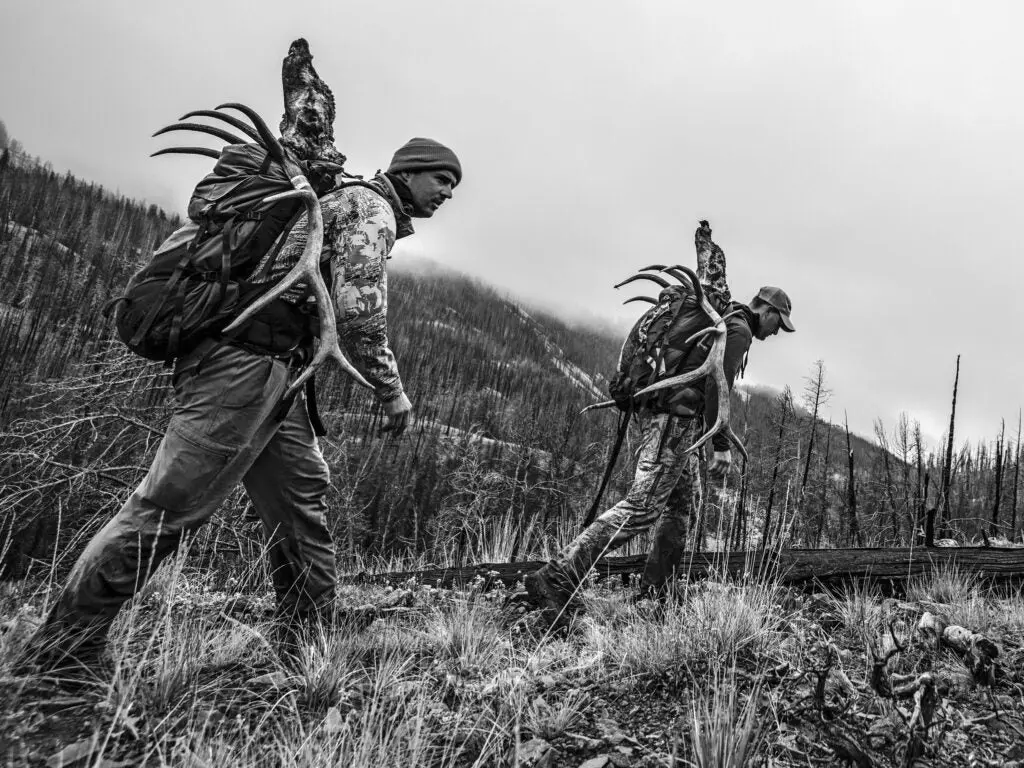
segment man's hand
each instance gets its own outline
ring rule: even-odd
[[[401,435],[406,428],[411,418],[412,406],[407,396],[403,393],[398,397],[383,404],[383,408],[386,416],[386,422],[382,429],[383,432],[394,432],[395,436]]]
[[[725,475],[728,471],[731,465],[731,450],[714,451],[713,457],[709,465],[708,470],[711,475],[719,478]]]

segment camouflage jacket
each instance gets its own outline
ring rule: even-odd
[[[360,186],[350,186],[326,194],[321,199],[324,228],[322,261],[329,262],[332,276],[331,288],[341,346],[353,364],[369,380],[381,402],[388,402],[404,394],[396,360],[389,346],[387,327],[387,285],[386,262],[396,239],[396,232],[412,232],[397,193],[385,177],[379,176],[367,183],[375,189]],[[304,214],[291,230],[268,276],[268,280],[278,280],[296,263],[306,243],[306,218]],[[297,302],[306,293],[300,284],[284,295],[283,299]]]

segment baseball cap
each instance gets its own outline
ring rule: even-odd
[[[757,297],[774,308],[779,311],[781,318],[781,325],[784,330],[788,332],[794,332],[795,328],[790,318],[790,313],[792,309],[792,304],[790,299],[786,293],[781,288],[770,286],[764,286],[758,292]]]

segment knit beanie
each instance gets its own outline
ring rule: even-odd
[[[438,142],[428,138],[417,137],[411,139],[396,151],[388,169],[389,174],[407,171],[415,173],[437,169],[450,171],[455,177],[455,186],[461,181],[462,171],[460,163],[454,152]]]

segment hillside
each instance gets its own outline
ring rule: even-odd
[[[336,533],[349,557],[411,550],[435,559],[470,559],[492,545],[495,530],[517,530],[510,551],[487,553],[493,557],[544,553],[575,531],[603,470],[616,419],[610,411],[575,418],[581,408],[603,395],[605,375],[617,356],[621,339],[566,323],[464,275],[395,259],[391,266],[389,321],[391,341],[419,419],[401,442],[383,440],[377,403],[331,370],[318,374],[318,392],[330,435],[324,444],[337,495]],[[17,572],[53,552],[58,514],[73,529],[95,525],[139,479],[169,412],[167,373],[161,366],[130,357],[115,341],[100,308],[177,223],[160,211],[30,162],[8,165],[0,176],[0,351],[0,468],[8,480],[0,497],[0,551]],[[937,494],[939,471],[906,431],[890,453],[853,435],[851,467],[842,427],[814,421],[787,395],[741,384],[734,395],[733,426],[751,452],[745,474],[733,473],[726,486],[705,495],[692,531],[697,545],[753,545],[766,537],[798,545],[908,542]],[[989,518],[995,497],[977,493],[993,476],[992,455],[965,452],[954,469],[952,517],[968,536]],[[230,528],[255,533],[239,496],[223,512]],[[628,444],[605,502],[621,496],[631,472]],[[1006,529],[1016,531],[1016,498],[1007,482],[997,494],[1014,515]],[[943,535],[955,534],[948,520]]]

